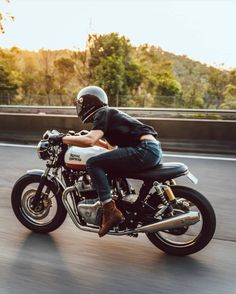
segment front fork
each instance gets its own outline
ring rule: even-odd
[[[41,199],[42,191],[48,177],[48,176],[50,169],[48,166],[43,174],[42,174],[40,182],[35,195],[32,201],[31,205],[31,209],[35,210],[35,209],[38,205]],[[46,194],[50,192],[48,191],[46,191]]]

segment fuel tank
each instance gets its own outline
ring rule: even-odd
[[[98,146],[88,147],[84,148],[82,147],[72,146],[70,147],[69,147],[65,154],[65,159],[64,157],[66,167],[74,169],[83,170],[87,169],[86,168],[86,163],[88,159],[94,156],[101,154],[105,152],[109,152],[109,150]]]

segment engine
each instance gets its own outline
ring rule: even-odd
[[[80,201],[77,207],[79,213],[87,224],[91,224],[99,226],[101,221],[102,210],[102,206],[95,190],[93,187],[90,176],[86,173],[80,177],[79,178],[77,184],[77,188],[79,193],[81,197],[85,198],[84,200]]]
[[[101,203],[98,198],[96,199],[88,199],[80,201],[78,205],[78,210],[80,214],[83,218],[86,223],[95,225],[100,226],[101,222],[102,214],[102,207]]]

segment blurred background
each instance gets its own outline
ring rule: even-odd
[[[126,107],[143,107],[236,109],[236,45],[233,38],[236,21],[234,14],[236,7],[236,1],[208,0],[204,1],[168,0],[141,0],[113,1],[101,0],[76,0],[46,0],[39,1],[19,0],[0,0],[0,104],[35,105],[53,105],[68,106],[73,104],[73,99],[80,88],[90,84],[100,85],[108,92],[111,106]]]

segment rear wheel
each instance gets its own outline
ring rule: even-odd
[[[54,183],[47,180],[43,188],[40,201],[34,209],[32,207],[32,202],[36,193],[39,183],[42,177],[38,175],[25,175],[17,181],[13,189],[11,199],[12,207],[15,214],[18,220],[26,227],[32,231],[39,233],[47,233],[56,230],[64,221],[66,217],[66,211],[62,202],[61,194],[61,190]]]
[[[199,213],[200,217],[200,221],[194,225],[188,227],[184,227],[179,229],[175,229],[163,231],[159,231],[154,233],[147,233],[148,239],[157,247],[168,254],[182,256],[195,253],[202,249],[209,243],[213,236],[215,231],[216,224],[216,220],[214,211],[211,205],[207,199],[200,193],[190,188],[181,186],[171,186],[172,190],[176,198],[180,204],[174,210],[175,215],[181,214],[186,212],[186,210],[195,211]]]

